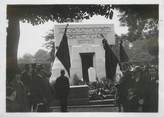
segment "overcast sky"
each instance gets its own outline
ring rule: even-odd
[[[45,42],[44,38],[42,37],[45,36],[48,32],[48,31],[54,27],[55,23],[50,21],[40,25],[34,26],[28,23],[24,23],[20,22],[20,38],[18,52],[18,57],[22,57],[25,53],[29,53],[33,55],[39,49],[46,49],[43,46],[43,45]],[[116,34],[120,35],[126,33],[127,33],[127,27],[120,27],[120,23],[118,19],[119,18],[118,15],[119,15],[117,11],[114,11],[114,15],[112,20],[106,18],[102,16],[95,16],[88,20],[84,20],[80,23],[97,23],[101,24],[105,23],[109,24],[113,23],[114,25],[114,29]]]

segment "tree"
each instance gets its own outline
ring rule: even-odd
[[[132,44],[136,46],[130,49],[132,50],[129,50],[130,54],[129,55],[133,61],[143,61],[150,60],[152,59],[152,55],[155,59],[156,62],[158,59],[158,5],[139,5],[133,6],[129,5],[126,5],[121,7],[118,6],[115,7],[118,8],[121,13],[120,17],[119,21],[120,20],[122,26],[128,26],[128,33],[124,35],[118,36],[116,37],[119,38],[121,40],[127,40],[134,43]],[[139,40],[144,40],[142,41],[137,41]],[[139,51],[139,55],[138,53]]]
[[[6,75],[7,77],[7,83],[11,81],[11,80],[15,78],[15,76],[17,65],[17,53],[19,40],[20,30],[19,23],[19,19],[16,17],[9,17],[7,32],[8,33],[7,36],[7,61],[6,59],[7,63],[5,64],[7,64],[6,68],[8,69],[6,69],[7,73]]]
[[[152,39],[147,40],[147,42],[144,46],[147,50],[151,56],[152,55],[154,58],[153,57],[152,62],[156,63],[157,65],[158,61],[158,55],[159,51],[158,46],[158,39],[154,38],[150,38]]]
[[[131,41],[129,42],[135,41],[139,39],[147,39],[149,34],[156,32],[156,34],[154,33],[157,37],[158,35],[158,5],[134,5],[136,6],[130,5],[126,5],[121,7],[119,6],[114,6],[119,9],[120,13],[121,13],[120,17],[119,21],[120,20],[122,26],[128,26],[128,32],[126,36],[127,40]]]
[[[126,49],[126,51],[127,51],[131,61],[134,62],[151,62],[153,58],[153,57],[149,52],[148,50],[143,47],[147,44],[147,40],[137,40],[132,42],[133,43],[133,47],[129,48],[127,48],[129,47],[125,45]]]
[[[42,63],[46,64],[44,63],[49,63],[50,57],[49,53],[47,51],[40,49],[35,53],[34,57],[35,59],[36,64],[37,63],[44,64]]]
[[[123,40],[124,43],[123,44],[126,51],[129,57],[131,62],[151,62],[153,61],[157,63],[158,57],[158,39],[154,38],[142,39],[143,40],[139,39],[134,41],[134,39],[131,43],[129,40],[128,42],[127,35],[123,35],[119,36],[117,35],[115,36],[117,41]]]
[[[54,41],[53,41],[55,37],[54,36],[54,29],[50,29],[46,36],[44,36],[44,38],[46,42],[44,45],[49,51],[50,48],[51,50],[54,43]]]
[[[33,55],[26,53],[28,54],[24,54],[23,57],[18,59],[18,63],[21,64],[29,64],[33,63],[35,59]]]
[[[150,14],[151,11],[156,13],[156,9],[149,9],[157,5],[146,5],[145,6],[140,5],[130,5],[132,6],[124,5],[113,6],[109,5],[8,5],[7,8],[8,30],[7,28],[7,80],[12,80],[15,76],[15,72],[17,64],[17,54],[19,39],[19,29],[20,31],[19,25],[19,21],[28,22],[34,25],[37,25],[45,22],[49,20],[60,22],[60,23],[69,21],[73,21],[77,20],[88,19],[94,15],[100,15],[112,19],[113,13],[112,9],[114,8],[114,7],[126,12],[127,11],[132,10],[130,11],[134,11],[138,14],[145,14],[143,15],[138,15],[137,20],[141,16],[146,16],[144,15],[151,17],[153,16],[155,18],[152,14]],[[149,6],[149,8],[147,11],[147,7],[144,7]]]

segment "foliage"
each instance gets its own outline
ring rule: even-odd
[[[116,36],[116,39],[120,40],[124,40],[124,48],[126,49],[127,53],[130,58],[130,61],[141,61],[139,62],[149,61],[149,62],[153,60],[154,58],[156,62],[157,60],[158,62],[158,30],[156,26],[154,26],[150,29],[153,29],[143,33],[143,35],[133,35],[133,38],[129,41],[129,39],[128,35],[126,35]],[[131,47],[129,47],[130,42],[131,43],[133,46]],[[133,42],[131,42],[130,41],[131,41]]]
[[[157,32],[158,35],[158,5],[124,5],[126,6],[122,5],[124,6],[116,6],[114,7],[118,8],[121,13],[120,17],[119,21],[120,20],[122,26],[128,26],[128,31],[129,31],[127,35],[125,35],[128,41],[129,40],[131,42],[139,39],[143,39],[148,38],[148,35],[154,32]]]
[[[137,41],[133,41],[132,44],[134,46],[130,47],[129,48],[129,43],[128,41],[124,42],[124,47],[129,57],[131,62],[152,62],[150,61],[154,58],[153,57],[149,52],[145,46],[145,45],[149,44],[146,42],[149,40],[135,40]],[[150,48],[152,48],[151,46]]]
[[[145,44],[147,51],[148,49],[149,54],[153,56],[154,58],[153,57],[152,62],[157,63],[158,61],[158,54],[159,54],[158,50],[159,52],[158,48],[159,50],[158,45],[158,41],[155,37],[154,39],[150,39],[146,41],[148,42]]]
[[[128,33],[120,36],[116,35],[116,39],[118,40],[122,40],[126,43],[130,43],[130,41],[133,45],[133,47],[129,48],[128,49],[128,44],[124,46],[130,58],[130,61],[138,61],[142,62],[147,61],[152,61],[155,56],[156,60],[158,57],[158,5],[134,5],[136,6],[130,5],[126,5],[124,6],[115,6],[121,13],[119,21],[120,20],[122,26],[128,26]]]
[[[67,22],[68,20],[74,22],[72,21],[84,19],[88,19],[94,15],[101,15],[106,17],[107,18],[111,18],[112,20],[113,13],[111,9],[117,8],[121,12],[124,14],[121,17],[120,21],[125,24],[132,25],[133,22],[129,20],[128,20],[131,16],[136,18],[136,20],[149,18],[158,19],[158,5],[113,5],[105,5],[101,4],[95,5],[79,5],[76,4],[72,5],[8,5],[7,8],[7,12],[8,16],[17,17],[21,20],[25,22],[26,21],[35,25],[43,23],[49,20],[60,22]]]
[[[154,38],[153,39],[151,38],[141,40],[139,39],[132,42],[128,41],[127,37],[128,39],[127,35],[122,35],[120,36],[116,35],[116,40],[118,41],[123,40],[123,46],[126,52],[127,53],[130,60],[130,62],[151,62],[154,58],[158,57],[158,39]]]
[[[8,13],[7,11],[8,16],[13,17],[18,17],[21,21],[26,22],[32,23],[33,25],[37,25],[45,22],[49,20],[56,21],[61,23],[63,22],[67,22],[68,20],[72,22],[76,20],[87,19],[88,19],[94,15],[95,15],[99,14],[104,16],[107,18],[112,18],[113,14],[113,11],[111,11],[111,6],[109,5],[8,5],[7,9]]]
[[[148,39],[147,48],[150,54],[154,56],[158,56],[158,40],[156,39],[150,39],[149,41]]]
[[[44,50],[40,49],[35,53],[34,58],[35,56],[35,62],[38,63],[48,63],[50,59],[50,56],[48,52]]]
[[[50,48],[51,50],[54,42],[55,41],[53,41],[55,37],[54,36],[54,29],[50,29],[47,34],[47,35],[44,36],[44,38],[46,42],[45,41],[44,46],[49,50]]]
[[[34,59],[33,55],[26,53],[28,54],[24,54],[23,57],[18,59],[18,63],[20,64],[24,63],[22,64],[26,64],[33,63]]]
[[[139,18],[137,19],[150,19],[148,18],[158,19],[158,5],[156,4],[152,5],[114,5],[113,7],[117,9],[119,9],[120,12],[124,13],[124,17],[122,17],[121,22],[122,20],[125,24],[128,20],[126,19],[131,15],[135,15]]]
[[[94,100],[105,99],[110,99],[112,96],[114,99],[115,94],[116,96],[117,90],[114,84],[113,83],[109,83],[106,79],[107,78],[103,79],[105,78],[101,79],[100,81],[92,82],[89,86],[89,96],[90,100]]]
[[[18,63],[21,64],[26,64],[37,63],[44,64],[49,63],[50,56],[48,52],[44,50],[40,49],[35,53],[35,55],[28,54],[28,53],[23,56],[23,57],[18,59]]]

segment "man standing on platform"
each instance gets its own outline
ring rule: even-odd
[[[61,111],[62,112],[67,112],[67,100],[70,87],[69,83],[69,79],[65,76],[65,71],[63,70],[61,70],[61,76],[57,78],[56,82],[54,88],[55,86],[56,96],[59,101],[60,101]]]

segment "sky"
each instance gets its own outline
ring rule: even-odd
[[[46,22],[46,23],[34,26],[32,24],[28,23],[24,23],[20,22],[20,38],[18,50],[18,58],[22,57],[24,54],[28,53],[34,55],[39,49],[43,49],[46,50],[44,46],[45,40],[43,37],[47,34],[48,34],[48,31],[53,28],[56,23],[51,21]],[[80,23],[94,24],[98,23],[99,24],[105,24],[103,23],[110,24],[114,24],[114,27],[115,33],[119,35],[127,33],[127,27],[122,27],[120,26],[119,17],[118,18],[119,13],[118,11],[114,11],[114,15],[112,20],[108,19],[107,19],[103,16],[94,16],[90,19],[88,20],[84,20],[81,22]]]

